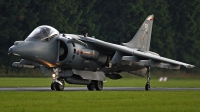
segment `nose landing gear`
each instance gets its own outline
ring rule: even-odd
[[[51,90],[56,90],[55,87],[55,82],[52,82],[51,85]]]
[[[52,74],[52,78],[53,80],[51,84],[51,90],[63,91],[65,86],[65,84],[64,79],[59,77],[58,74],[59,69],[57,68],[52,70],[54,71],[54,74]]]
[[[65,84],[64,79],[58,79],[54,80],[51,84],[51,90],[63,91],[65,86]]]

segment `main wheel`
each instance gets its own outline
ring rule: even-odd
[[[87,85],[87,89],[90,91],[93,91],[95,88],[94,84],[91,82],[91,83]]]
[[[55,89],[58,91],[63,91],[65,86],[64,80],[62,79],[58,80],[63,84],[61,86],[61,84],[56,82],[55,85]]]
[[[53,81],[51,84],[51,90],[55,90],[55,83]]]
[[[94,81],[94,86],[97,91],[101,91],[103,88],[103,81]]]
[[[150,90],[150,84],[147,83],[145,86],[145,90],[147,91]]]

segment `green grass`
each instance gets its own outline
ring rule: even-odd
[[[141,111],[146,112],[186,112],[200,112],[200,91],[147,91],[149,92],[143,91],[99,91],[101,92],[96,91],[90,92],[92,91],[73,91],[57,92],[53,91],[49,92],[40,92],[36,91],[32,92],[8,91],[0,92],[0,111],[3,112],[49,112],[53,111],[58,112],[98,112],[141,112]]]
[[[52,80],[51,78],[14,78],[10,77],[12,78],[0,78],[0,87],[49,87]],[[167,82],[160,82],[159,83],[158,78],[154,77],[151,80],[151,86],[155,88],[158,87],[189,87],[193,88],[200,87],[200,81],[199,79],[189,78],[171,78],[169,77]],[[146,78],[144,77],[139,77],[135,76],[135,77],[128,78],[124,78],[117,80],[115,80],[107,79],[105,83],[104,81],[104,86],[110,87],[108,86],[119,87],[144,87],[144,86],[146,82]],[[66,86],[82,86],[80,85],[74,85],[66,84]]]
[[[64,91],[60,92],[56,91],[0,91],[0,112],[52,112],[50,111],[58,112],[62,111],[77,112],[122,112],[142,112],[140,111],[147,112],[170,112],[190,112],[194,111],[195,112],[200,111],[200,91],[194,91],[189,91]],[[51,78],[0,78],[0,87],[48,87],[52,81]],[[199,87],[200,83],[200,79],[190,78],[171,78],[166,82],[159,82],[157,77],[153,77],[151,81],[151,86],[155,88],[156,87]],[[114,80],[108,79],[104,84],[105,86],[124,87],[144,87],[146,82],[146,78],[138,77],[135,76],[131,78],[125,78],[118,80]],[[66,84],[66,86],[76,86],[72,85]]]

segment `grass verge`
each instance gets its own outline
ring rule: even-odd
[[[84,112],[123,112],[121,111],[132,112],[134,111],[139,112],[143,111],[154,112],[178,112],[176,111],[183,112],[192,112],[192,111],[196,112],[200,111],[200,100],[199,102],[200,95],[200,91],[147,91],[149,92],[143,91],[136,91],[132,92],[128,91],[99,91],[101,92],[96,91],[90,92],[92,91],[75,91],[57,92],[53,91],[47,92],[31,92],[9,91],[0,92],[0,107],[2,112],[42,112],[46,111],[50,112],[57,111]]]

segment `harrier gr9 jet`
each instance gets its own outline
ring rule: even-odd
[[[136,75],[143,76],[147,76],[147,82],[145,86],[145,90],[150,90],[150,67],[154,67],[170,69],[180,69],[180,66],[184,66],[187,68],[192,68],[195,66],[185,63],[162,57],[159,54],[149,51],[150,45],[152,28],[154,17],[154,15],[149,15],[145,20],[139,29],[134,37],[128,42],[121,45],[110,43],[100,40],[86,36],[73,34],[61,34],[54,28],[50,26],[45,25],[37,27],[24,41],[18,41],[14,42],[14,45],[9,48],[9,54],[21,58],[20,62],[14,62],[12,66],[20,67],[24,67],[33,68],[36,66],[43,66],[48,68],[52,68],[52,76],[53,80],[51,84],[51,89],[54,90],[60,91],[64,90],[65,82],[72,84],[76,84],[87,85],[88,90],[97,90],[99,91],[103,89],[103,82],[108,77],[112,79],[119,79],[123,77],[119,74],[122,72],[127,72]]]

